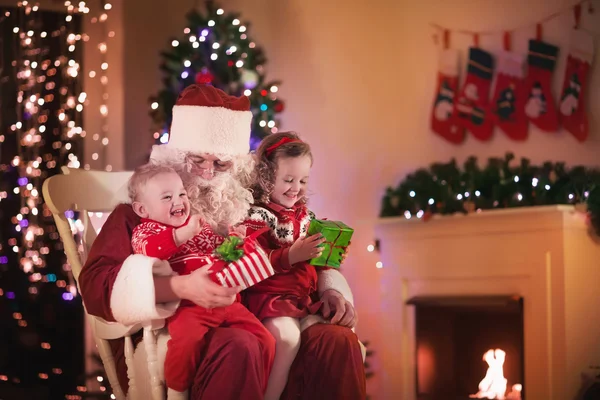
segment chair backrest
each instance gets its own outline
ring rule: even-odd
[[[59,233],[64,245],[66,255],[76,280],[77,281],[88,251],[96,237],[96,232],[91,223],[89,214],[96,212],[111,212],[118,203],[128,202],[127,183],[132,173],[131,171],[118,172],[90,171],[62,167],[62,173],[49,178],[44,181],[42,190],[45,202],[52,213]],[[71,230],[71,226],[65,213],[69,211],[79,212],[84,226],[83,249],[83,255],[79,252]]]
[[[88,252],[96,238],[96,232],[90,220],[90,214],[101,212],[110,212],[120,203],[128,201],[127,184],[132,172],[119,172],[87,171],[62,167],[63,174],[53,176],[44,181],[42,189],[45,202],[52,214],[64,247],[66,255],[78,287],[78,278],[87,257]],[[88,318],[98,350],[103,362],[110,384],[117,399],[122,400],[126,399],[125,394],[119,384],[116,367],[108,339],[125,338],[127,359],[133,359],[133,347],[130,335],[142,326],[126,326],[116,323],[111,323],[87,314]],[[79,252],[68,217],[65,213],[70,211],[79,212],[79,217],[83,224],[83,248]]]

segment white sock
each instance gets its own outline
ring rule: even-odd
[[[168,388],[167,395],[167,400],[188,400],[188,391],[180,392],[170,388]]]

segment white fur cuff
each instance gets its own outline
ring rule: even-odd
[[[459,72],[459,54],[458,50],[454,49],[446,49],[441,52],[439,59],[439,71],[444,75],[450,77],[454,77],[458,76]]]
[[[168,276],[174,274],[168,262],[138,254],[128,257],[123,264],[115,280],[110,302],[112,312],[116,321],[125,325],[131,325],[152,320],[167,318],[173,314],[178,307],[179,302],[156,304],[155,297],[154,276]]]
[[[594,53],[594,43],[593,36],[586,32],[579,29],[573,29],[570,35],[569,54],[572,56],[581,60],[585,62],[591,63],[593,61]]]
[[[327,269],[329,270],[318,271],[318,290],[320,297],[327,289],[333,289],[337,291],[342,294],[345,299],[353,305],[354,305],[353,297],[352,292],[346,280],[342,274],[338,271],[334,269]]]

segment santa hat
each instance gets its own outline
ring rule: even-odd
[[[207,84],[194,84],[184,89],[173,108],[173,115],[168,144],[152,146],[151,160],[165,160],[174,161],[187,153],[205,153],[227,158],[234,156],[248,154],[252,115],[249,100],[246,96],[238,97],[230,96],[221,90]]]

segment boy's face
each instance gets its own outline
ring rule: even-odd
[[[190,213],[190,206],[188,198],[181,179],[177,173],[161,173],[147,181],[140,191],[139,200],[133,203],[134,210],[140,217],[151,219],[163,224],[178,227],[184,224]]]

